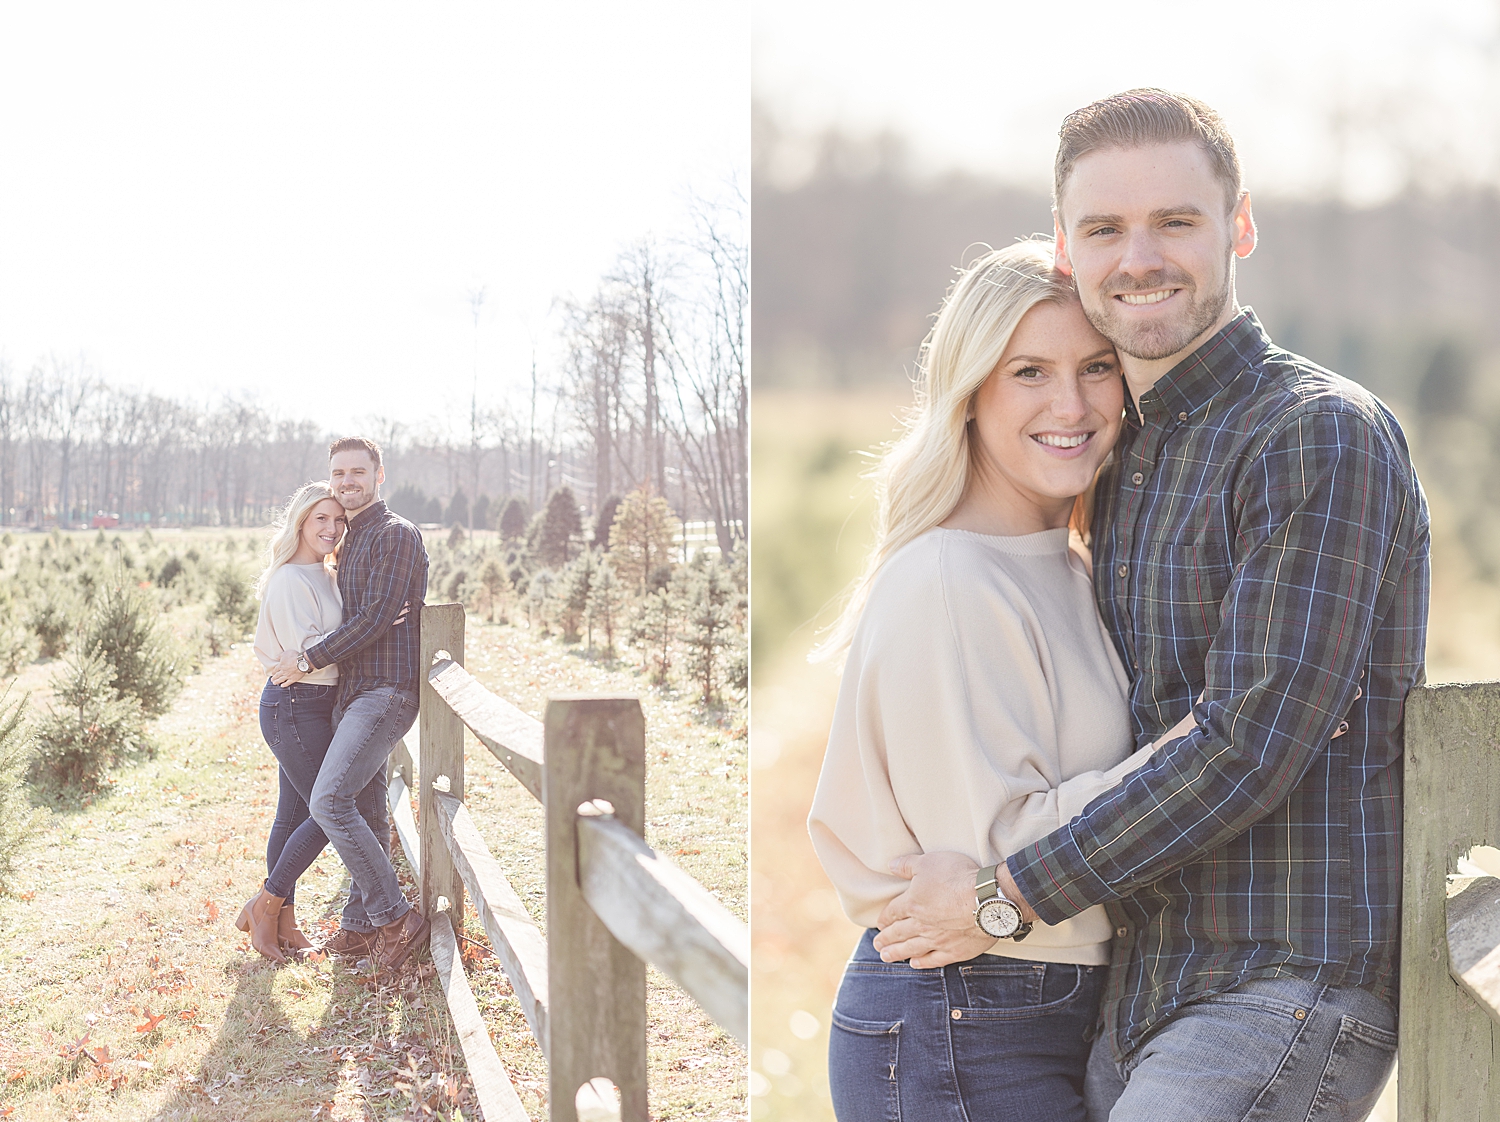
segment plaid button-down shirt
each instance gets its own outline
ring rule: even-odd
[[[1140,397],[1143,423],[1130,413],[1115,460],[1097,491],[1094,573],[1100,610],[1132,678],[1130,706],[1138,746],[1151,742],[1196,704],[1197,730],[1165,746],[1119,787],[1091,802],[1081,817],[1008,859],[1012,875],[1043,920],[1054,923],[1102,901],[1118,928],[1101,1022],[1121,1060],[1182,1004],[1252,979],[1291,976],[1325,984],[1361,986],[1394,1001],[1398,957],[1402,811],[1401,726],[1405,694],[1423,677],[1429,570],[1428,512],[1402,433],[1386,407],[1361,387],[1273,346],[1248,309]]]
[[[343,624],[305,652],[313,667],[339,663],[340,697],[348,698],[381,685],[417,691],[418,686],[419,622],[426,589],[428,558],[419,532],[412,524],[389,511],[383,501],[376,501],[351,520],[339,554],[337,583],[343,600]],[[400,626],[392,626],[404,602],[410,603],[410,613]]]

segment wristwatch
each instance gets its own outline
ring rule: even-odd
[[[304,674],[309,674],[313,670],[306,656],[305,652],[299,652],[296,660],[296,664],[298,671]]]
[[[974,916],[977,926],[988,935],[997,939],[1010,938],[1017,942],[1022,941],[1032,931],[1033,923],[1023,920],[1020,908],[1000,893],[996,878],[997,864],[979,869],[976,873],[976,905]]]

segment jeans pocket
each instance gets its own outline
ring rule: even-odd
[[[836,1117],[842,1122],[898,1122],[901,1118],[898,1070],[901,1021],[873,1021],[847,1017],[836,1009],[832,1011],[829,1048],[830,1090]]]
[[[268,746],[274,750],[279,744],[279,702],[262,700],[259,705],[259,722],[263,738]]]
[[[1307,1118],[1307,1122],[1330,1122],[1334,1120],[1365,1118],[1374,1107],[1384,1087],[1397,1051],[1397,1035],[1346,1014],[1340,1018],[1340,1026]]]
[[[954,995],[963,999],[960,1016],[956,1008],[953,1015],[955,1020],[1009,1020],[1034,1017],[1059,1011],[1077,999],[1083,988],[1087,968],[1070,964],[1050,964],[1017,961],[1009,963],[961,966],[962,993]]]

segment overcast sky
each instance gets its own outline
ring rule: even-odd
[[[1191,93],[1219,109],[1235,134],[1252,192],[1332,193],[1363,202],[1377,201],[1408,182],[1500,178],[1500,4],[1493,0],[1247,0],[1241,3],[1073,0],[1042,4],[992,0],[921,4],[877,0],[757,0],[753,13],[755,95],[794,131],[811,133],[833,125],[861,135],[890,128],[914,143],[917,171],[941,172],[957,166],[1016,182],[1048,185],[1058,126],[1064,114],[1101,96],[1136,86],[1161,86]],[[790,183],[806,171],[805,151],[791,145],[780,153],[775,173]]]
[[[486,285],[478,338],[482,397],[520,393],[535,340],[548,361],[554,297],[587,294],[624,245],[649,235],[664,243],[686,232],[689,195],[720,196],[735,178],[748,190],[749,6],[740,0],[494,4],[272,3],[13,4],[0,12],[0,355],[21,375],[40,357],[83,358],[104,377],[181,397],[249,390],[285,416],[310,416],[339,431],[372,412],[414,421],[462,401],[466,416],[476,340],[468,293]]]

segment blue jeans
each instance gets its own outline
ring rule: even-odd
[[[339,853],[353,882],[340,922],[347,930],[368,932],[402,917],[411,907],[402,894],[389,855],[389,820],[386,802],[385,764],[396,742],[410,729],[419,711],[415,692],[382,686],[339,700],[333,711],[334,734],[309,800],[310,813]]]
[[[308,812],[308,802],[333,733],[332,717],[336,686],[300,683],[283,688],[267,680],[261,697],[259,711],[261,732],[279,765],[279,802],[267,844],[267,890],[271,895],[285,897],[285,904],[293,906],[296,882],[324,849],[327,838]]]
[[[1093,1025],[1108,968],[1034,962],[987,954],[937,969],[915,969],[905,962],[883,963],[872,945],[875,930],[867,930],[848,964],[833,1008],[829,1050],[830,1084],[835,1114],[841,1122],[1084,1122],[1083,1076],[1090,1051],[1086,1035]]]
[[[1086,1090],[1091,1122],[1357,1122],[1371,1112],[1386,1082],[1397,1049],[1395,1010],[1366,990],[1319,985],[1295,979],[1254,980],[1185,1006],[1156,1030],[1121,1064],[1115,1063],[1105,1036],[1096,1041],[1090,1060]]]

